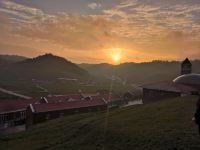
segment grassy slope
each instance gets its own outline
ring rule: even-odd
[[[149,149],[164,150],[169,149],[173,150],[178,149],[182,150],[193,149],[200,149],[200,138],[198,135],[197,127],[191,119],[194,113],[197,97],[186,97],[182,98],[178,98],[150,104],[138,106],[134,106],[117,110],[114,110],[110,112],[107,119],[105,119],[106,113],[99,113],[95,114],[93,113],[71,116],[55,120],[36,126],[25,132],[7,137],[0,137],[0,149],[9,149],[14,150],[27,149],[43,150],[47,149],[52,150],[60,149],[75,150],[93,150],[97,149],[114,150],[128,150],[135,149],[133,150]]]

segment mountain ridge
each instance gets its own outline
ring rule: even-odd
[[[46,55],[41,55],[37,57],[33,58],[26,59],[22,61],[16,62],[4,67],[1,67],[4,69],[0,69],[1,74],[2,74],[7,77],[13,78],[36,79],[54,79],[63,77],[78,78],[84,77],[89,75],[88,72],[81,68],[75,64],[69,61],[64,58],[50,54],[44,54]]]
[[[27,60],[27,57],[16,55],[0,55],[0,65],[6,65],[21,61],[25,60],[26,58]]]
[[[106,63],[100,64],[79,64],[79,66],[83,68],[89,72],[91,74],[98,76],[103,76],[107,78],[111,78],[113,75],[122,79],[123,80],[133,83],[140,84],[155,82],[157,82],[165,80],[172,80],[178,76],[180,75],[181,69],[181,62],[177,61],[160,61],[156,61],[139,63],[130,62],[117,65],[105,64]],[[193,64],[193,72],[196,73],[200,73],[200,60],[195,60],[190,62]]]

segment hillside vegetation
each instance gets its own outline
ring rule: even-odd
[[[196,105],[197,97],[191,96],[190,97],[178,98],[168,100],[149,104],[124,108],[111,111],[108,113],[91,113],[71,116],[58,119],[39,125],[37,125],[30,129],[22,133],[6,137],[1,136],[0,141],[0,149],[4,150],[8,149],[13,150],[21,150],[22,148],[28,150],[82,150],[148,150],[146,149],[155,150],[190,150],[188,149],[196,150],[200,149],[200,136],[199,138],[197,127],[192,120]]]
[[[33,79],[42,80],[54,80],[58,78],[81,78],[88,77],[88,72],[83,69],[79,67],[75,64],[61,57],[55,56],[51,54],[44,54],[46,55],[39,56],[35,58],[29,59],[24,60],[19,62],[13,63],[9,65],[3,66],[0,69],[0,77],[5,80],[29,80]]]
[[[138,63],[124,63],[119,65],[103,64],[80,64],[79,66],[83,68],[89,72],[91,74],[93,74],[97,76],[102,76],[110,78],[113,74],[115,71],[115,75],[123,80],[130,82],[134,84],[141,84],[150,83],[168,80],[172,80],[178,76],[180,75],[181,69],[181,63],[176,61],[169,62],[167,61],[152,61],[154,62]],[[195,60],[197,61],[190,61],[193,65],[193,72],[196,73],[200,73],[200,60]]]

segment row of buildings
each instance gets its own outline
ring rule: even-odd
[[[26,127],[29,127],[35,124],[43,122],[47,120],[53,119],[68,115],[79,113],[89,112],[96,111],[103,111],[109,108],[118,107],[128,105],[132,101],[139,100],[138,94],[128,93],[123,96],[118,96],[110,93],[106,91],[102,92],[98,92],[97,94],[93,95],[74,94],[70,95],[54,95],[40,98],[40,99],[35,98],[29,99],[8,100],[4,100],[0,101],[0,128],[5,128],[12,127],[24,124],[26,124]],[[140,100],[142,96],[140,92]]]

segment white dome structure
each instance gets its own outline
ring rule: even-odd
[[[182,75],[173,80],[174,83],[184,84],[189,85],[200,86],[200,74],[184,74],[186,75]]]

